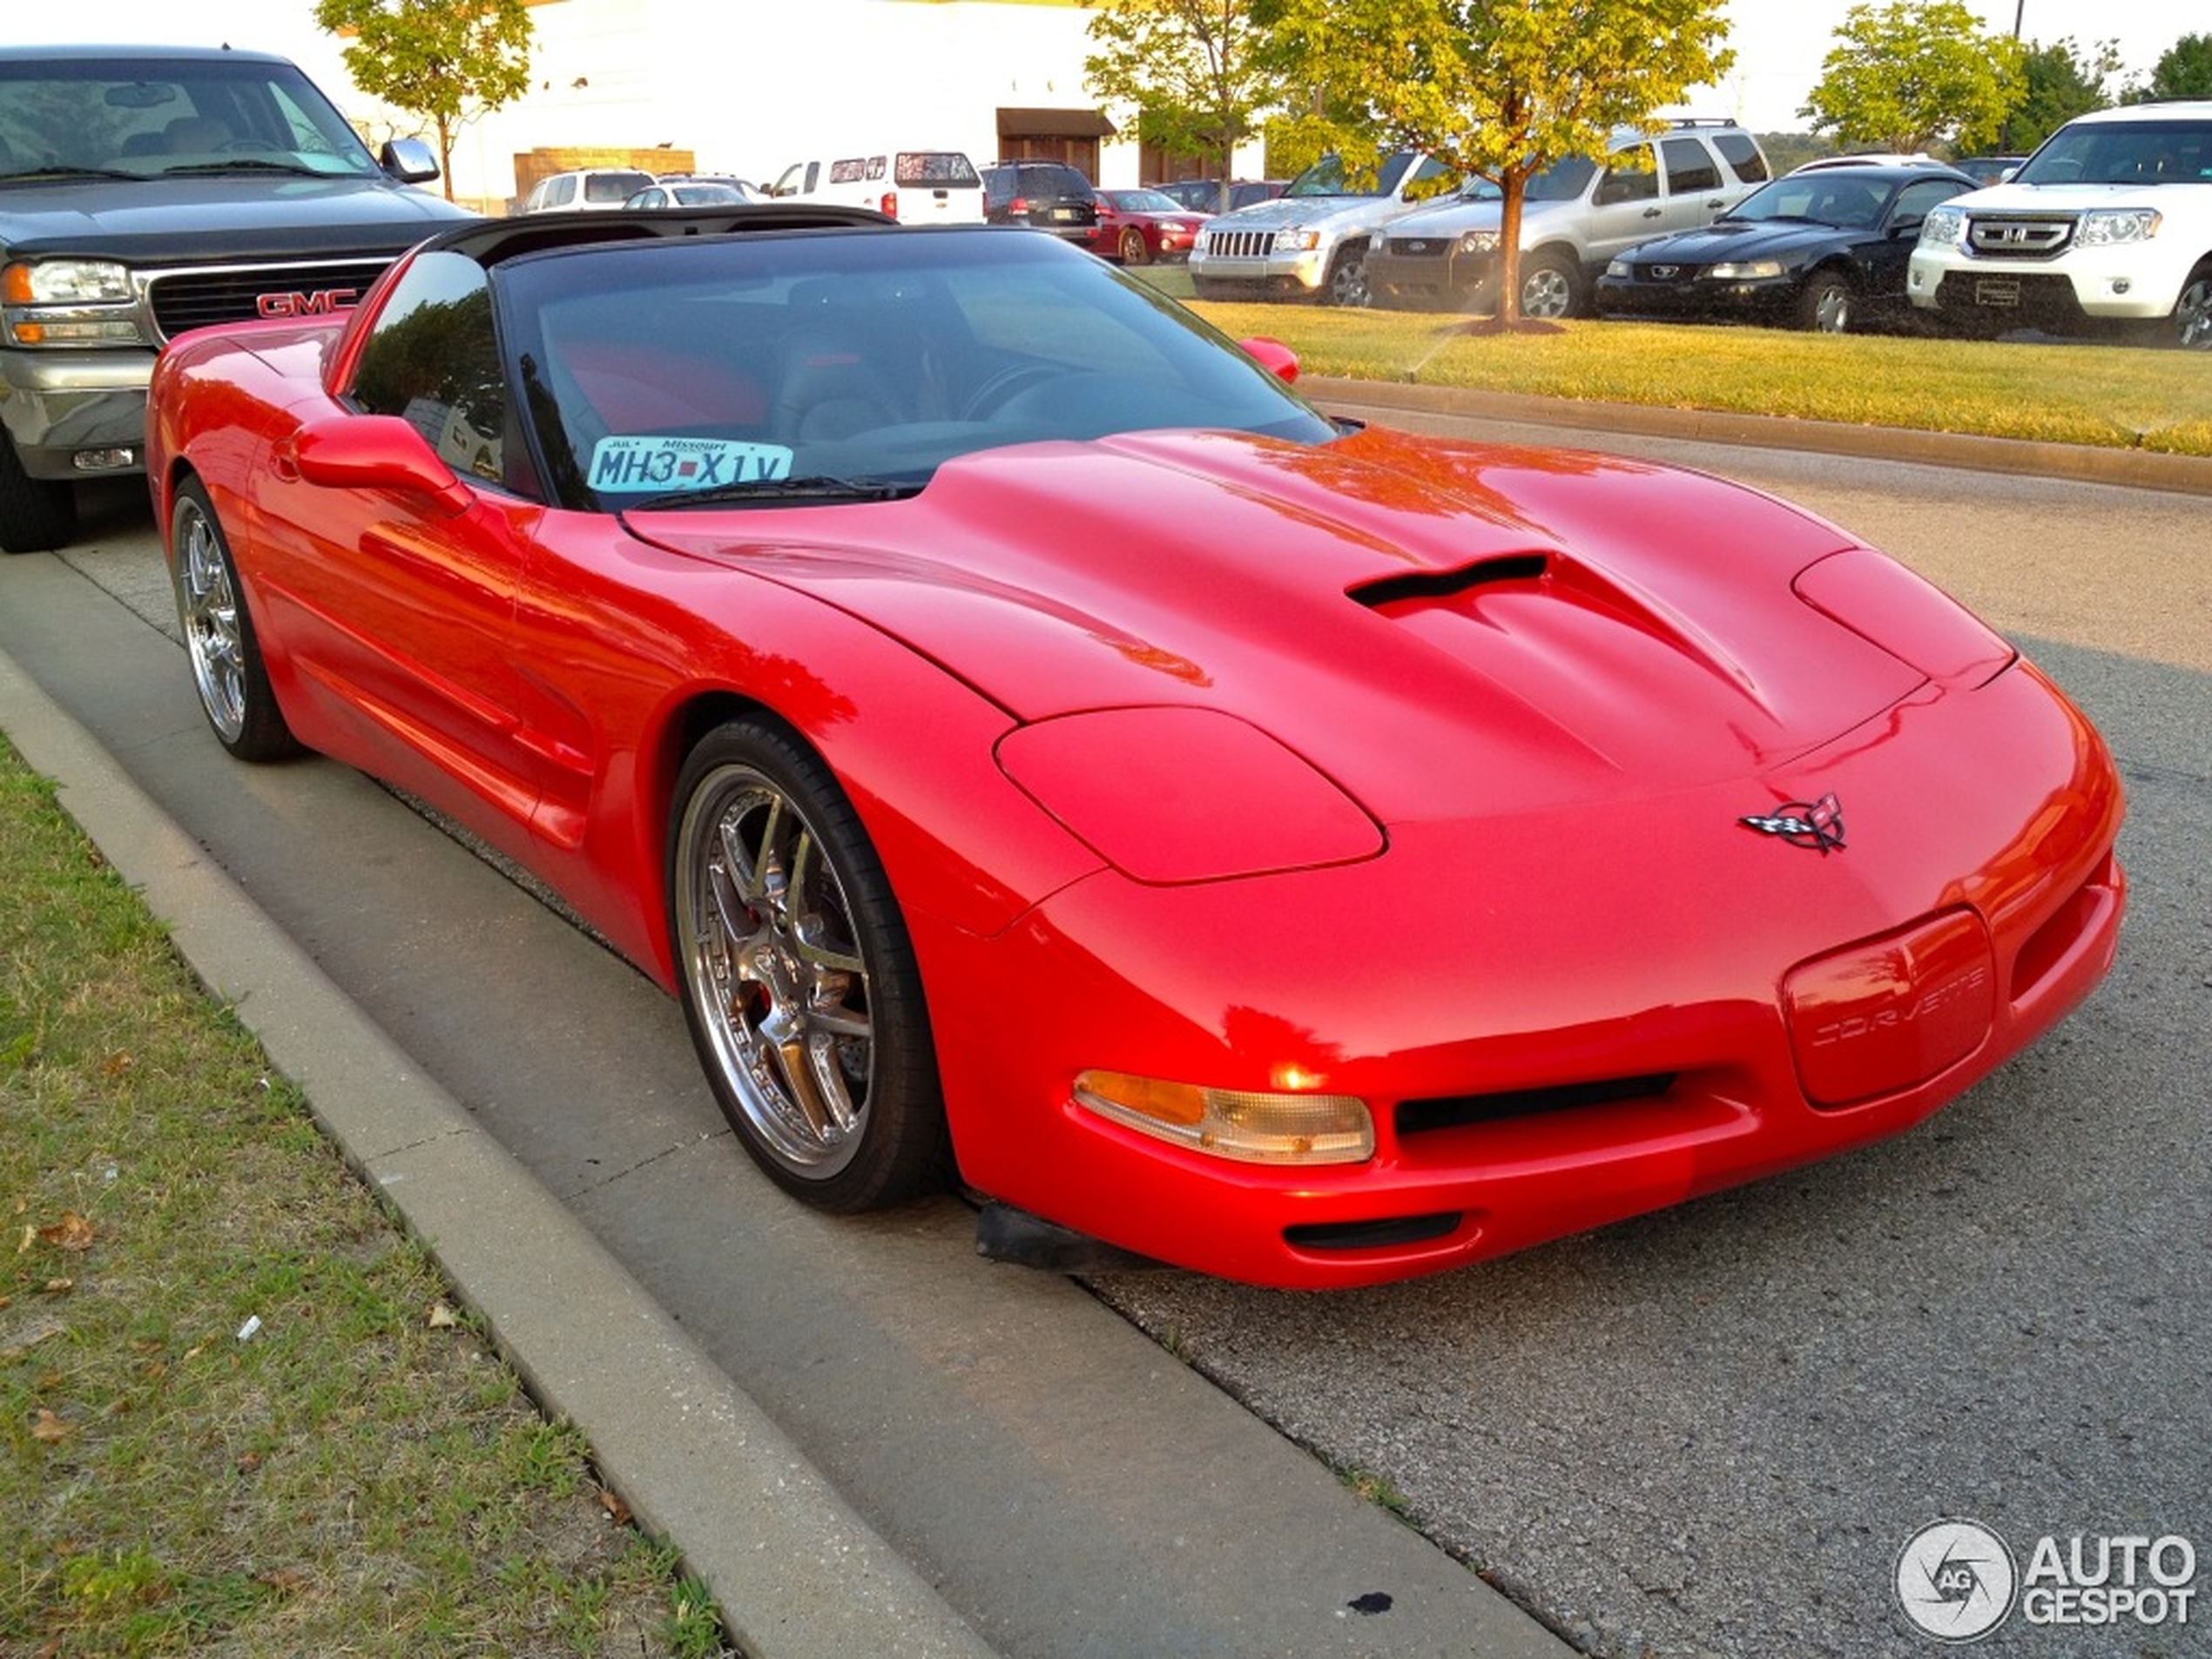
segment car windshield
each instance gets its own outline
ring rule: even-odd
[[[513,258],[496,270],[502,344],[534,423],[544,473],[562,505],[604,511],[725,502],[867,500],[921,488],[947,460],[988,448],[1170,428],[1226,429],[1317,444],[1337,430],[1277,379],[1192,314],[1069,244],[979,229],[691,237],[560,249]]]
[[[1178,212],[1185,211],[1176,199],[1157,190],[1141,189],[1109,191],[1103,193],[1114,209],[1125,212]]]
[[[245,58],[211,60],[149,56],[143,58],[114,57],[0,63],[0,177],[154,177],[168,173],[280,170],[316,174],[374,176],[377,164],[340,115],[292,64]]]
[[[1325,154],[1295,177],[1283,192],[1287,198],[1373,196],[1385,193],[1371,172],[1356,172],[1337,153]]]
[[[2060,130],[2041,146],[2018,172],[2013,182],[2040,185],[2078,184],[2134,185],[2212,182],[2212,122],[2147,118],[2137,120],[2081,123]]]
[[[1795,173],[1770,182],[1745,198],[1723,217],[1734,221],[1801,221],[1850,229],[1867,229],[1878,226],[1891,189],[1890,181],[1854,177],[1847,169],[1838,169]]]

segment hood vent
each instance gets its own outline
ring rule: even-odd
[[[1369,609],[1379,610],[1398,604],[1433,602],[1454,597],[1478,588],[1506,583],[1535,581],[1547,574],[1550,557],[1542,552],[1497,556],[1450,570],[1415,572],[1389,576],[1358,584],[1347,590],[1350,597]]]

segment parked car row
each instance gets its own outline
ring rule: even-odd
[[[1603,164],[1573,157],[1537,173],[1525,189],[1519,239],[1519,312],[1539,320],[1589,314],[1773,323],[1832,333],[1905,320],[1924,311],[1949,330],[1990,337],[2021,327],[2212,349],[2212,101],[2175,100],[2094,111],[2064,125],[2030,157],[1990,156],[1954,165],[1918,153],[1822,157],[1776,180],[1753,135],[1730,123],[1679,120],[1658,134],[1618,133]],[[1503,193],[1487,179],[1454,179],[1434,162],[1409,151],[1391,158],[1372,185],[1356,184],[1332,156],[1294,180],[1282,195],[1207,220],[1190,258],[1199,299],[1282,298],[1449,310],[1487,310],[1498,302]]]

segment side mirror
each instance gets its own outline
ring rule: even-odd
[[[1253,337],[1239,341],[1241,347],[1264,368],[1286,384],[1295,384],[1301,369],[1296,354],[1282,341],[1271,337]]]
[[[1892,226],[1889,233],[1890,239],[1896,240],[1917,239],[1924,222],[1924,216],[1902,219]]]
[[[326,489],[388,490],[426,500],[440,516],[457,516],[473,503],[474,496],[409,422],[395,415],[335,416],[303,427],[278,455],[280,466],[287,458],[301,481]]]
[[[436,179],[440,174],[440,168],[434,154],[425,141],[411,138],[396,138],[386,141],[380,154],[380,165],[385,172],[404,183],[417,184]]]

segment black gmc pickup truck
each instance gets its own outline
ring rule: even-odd
[[[375,158],[327,98],[287,59],[231,49],[0,46],[0,552],[37,551],[64,545],[76,529],[74,481],[142,470],[145,391],[158,349],[174,334],[207,324],[328,311],[350,306],[395,256],[454,219],[475,216],[411,185],[438,176],[426,145],[395,139]]]

